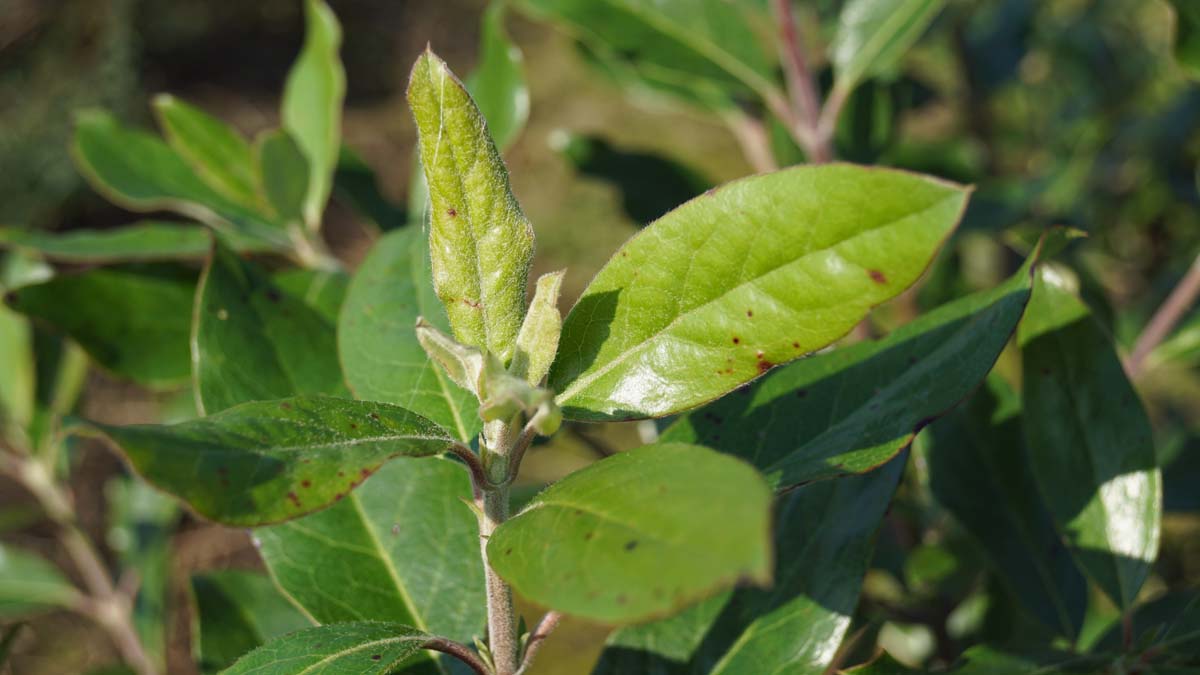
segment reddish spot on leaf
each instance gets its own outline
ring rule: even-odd
[[[478,309],[482,309],[482,304],[479,302],[473,301],[464,297],[461,301],[465,304],[473,308]]]
[[[304,488],[310,488],[311,486],[311,481],[306,479],[301,482],[301,486]]]
[[[887,283],[887,278],[882,271],[871,269],[867,271],[873,282],[877,283],[882,285]]]
[[[380,417],[377,413],[373,412],[369,414],[369,416],[372,420],[379,421]]]
[[[740,338],[736,336],[733,336],[732,339],[733,344],[740,344]]]
[[[344,471],[338,471],[337,473],[338,477],[344,477]]]
[[[353,430],[358,428],[358,425],[355,423],[350,423],[349,427]]]
[[[280,407],[285,410],[289,410],[292,409],[292,405],[290,403],[284,402],[280,404]]]
[[[793,348],[796,349],[800,349],[800,345],[799,342],[794,341],[792,344]]]
[[[766,372],[776,364],[764,358],[764,354],[761,350],[756,353],[757,360],[756,365],[760,375]]]
[[[337,493],[333,496],[335,501],[340,501],[345,495],[342,493]]]
[[[446,213],[449,217],[453,218],[457,216],[457,211],[453,208],[449,208]]]
[[[300,508],[301,506],[301,502],[297,495],[293,492],[288,492],[287,497],[292,503],[295,507]]]

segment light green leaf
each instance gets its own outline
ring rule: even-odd
[[[195,291],[195,274],[190,270],[164,264],[139,264],[93,269],[79,274],[63,275],[42,283],[10,291],[5,298],[8,304],[19,312],[46,322],[74,339],[100,365],[116,374],[153,387],[170,387],[186,382],[190,369],[187,347],[191,321],[190,308]]]
[[[72,150],[77,166],[93,188],[118,205],[137,212],[173,211],[208,224],[221,232],[228,232],[257,240],[277,250],[288,250],[291,245],[284,231],[261,215],[221,195],[201,180],[177,152],[152,135],[122,127],[110,114],[100,111],[88,111],[78,115]]]
[[[79,593],[57,568],[39,556],[0,542],[0,617],[20,616],[55,607],[70,607],[81,599]]]
[[[1122,608],[1131,607],[1157,556],[1162,504],[1161,481],[1149,422],[1109,340],[1082,301],[1071,291],[1064,273],[1053,268],[1042,270],[1018,337],[1023,353],[1023,396],[1031,465],[1041,493],[1071,552],[1084,571]]]
[[[202,225],[159,221],[140,221],[133,224],[110,230],[74,230],[58,233],[10,228],[0,228],[0,244],[34,251],[52,260],[75,263],[107,263],[202,258],[211,247],[211,236]]]
[[[533,248],[533,231],[509,188],[507,172],[483,118],[464,88],[443,61],[427,50],[414,65],[407,94],[419,132],[421,157],[431,197],[431,252],[434,286],[447,311],[453,332],[460,342],[492,352],[507,364],[525,311],[525,289]]]
[[[336,323],[342,305],[347,292],[350,280],[346,272],[338,271],[295,268],[274,274],[271,278],[273,284],[283,291],[302,301],[331,323]]]
[[[147,481],[187,502],[200,515],[228,525],[253,526],[288,520],[323,508],[344,497],[386,461],[396,456],[424,457],[447,451],[452,440],[432,422],[398,406],[318,396],[300,396],[283,400],[249,402],[203,418],[172,425],[95,426],[118,445],[131,464]]]
[[[486,603],[476,518],[463,501],[472,499],[469,478],[461,466],[447,459],[399,459],[388,463],[349,496],[328,509],[297,520],[254,531],[262,557],[280,587],[316,621],[328,623],[373,619],[400,622],[463,642],[485,633]]]
[[[342,39],[340,26],[335,15],[323,0],[305,0],[306,34],[301,53],[289,72],[284,90],[281,115],[284,128],[291,133],[308,159],[309,177],[303,211],[306,224],[313,230],[319,228],[322,215],[332,187],[332,178],[339,156],[342,105],[345,94],[345,73],[338,53]]]
[[[482,397],[486,389],[485,383],[487,378],[485,371],[490,370],[494,372],[502,369],[493,365],[489,368],[488,358],[478,348],[463,345],[423,320],[419,318],[415,328],[418,341],[428,355],[455,384],[474,393],[477,397]]]
[[[480,58],[476,68],[467,79],[466,85],[487,122],[489,130],[498,148],[502,150],[510,146],[525,125],[529,115],[529,93],[523,73],[523,55],[505,32],[504,24],[507,2],[499,0],[489,4],[483,14],[481,29]]]
[[[903,291],[917,279],[958,221],[967,200],[967,189],[918,175],[846,165],[795,168],[732,182],[671,211],[625,244],[593,280],[565,321],[558,357],[548,379],[569,419],[623,419],[663,416],[711,401],[781,364],[822,348],[846,334],[871,308]]]
[[[214,190],[233,201],[253,209],[259,208],[256,175],[256,161],[249,143],[235,130],[220,120],[168,94],[159,94],[153,101],[154,109],[167,142],[192,168],[198,177]]]
[[[988,554],[992,569],[1018,601],[1047,627],[1072,640],[1078,637],[1087,603],[1087,583],[1058,537],[1044,505],[1035,496],[1038,488],[1029,466],[1020,417],[1020,400],[1005,381],[993,374],[963,409],[957,410],[933,426],[933,444],[927,456],[932,493]]]
[[[1174,52],[1176,60],[1184,71],[1192,78],[1200,78],[1200,6],[1189,0],[1167,0],[1175,10],[1175,25]]]
[[[538,385],[546,377],[556,354],[562,326],[562,318],[557,305],[564,271],[544,275],[538,280],[534,297],[517,337],[516,348],[510,370],[515,376],[525,378],[531,385]]]
[[[28,321],[22,316],[0,305],[0,362],[5,363],[4,372],[0,377],[0,432],[16,433],[10,426],[26,430],[33,417],[35,400],[35,376],[33,344],[33,331]]]
[[[487,546],[489,564],[520,594],[533,602],[579,617],[603,623],[624,624],[667,616],[741,581],[765,585],[771,581],[770,491],[759,475],[745,463],[698,446],[661,443],[617,454],[568,476],[535,497],[522,512],[496,529]]]
[[[289,634],[274,640],[242,657],[231,667],[224,671],[224,675],[390,675],[400,666],[419,654],[431,636],[406,625],[371,621],[312,627]]]
[[[256,146],[260,182],[268,203],[286,223],[303,223],[305,203],[307,198],[310,175],[308,160],[295,140],[287,131],[280,129],[265,133],[257,139]]]
[[[217,245],[202,276],[196,302],[196,318],[192,343],[195,383],[199,408],[203,411],[215,412],[245,401],[278,399],[297,394],[345,394],[345,389],[336,359],[336,339],[333,324],[319,312],[293,296],[280,290],[259,270],[222,246]]]
[[[841,11],[837,32],[830,46],[829,56],[834,68],[836,89],[846,94],[864,79],[890,71],[903,55],[921,36],[945,4],[945,0],[847,0]]]
[[[239,570],[220,570],[193,576],[191,580],[192,595],[195,605],[195,622],[197,626],[193,648],[201,672],[210,673],[228,667],[241,656],[265,642],[290,632],[312,626],[311,622],[282,596],[269,577],[258,573]]]
[[[359,398],[401,405],[427,417],[449,430],[461,441],[469,442],[482,426],[476,411],[478,403],[473,394],[456,385],[427,356],[417,339],[415,325],[419,316],[445,331],[449,328],[445,313],[433,290],[430,278],[428,241],[421,227],[411,227],[386,235],[377,242],[351,282],[338,326],[338,349],[349,386]]]

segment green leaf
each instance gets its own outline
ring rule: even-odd
[[[483,425],[476,412],[479,403],[471,393],[454,384],[446,374],[430,361],[417,339],[415,327],[418,316],[435,326],[448,331],[448,322],[430,282],[428,243],[422,228],[413,227],[387,234],[376,243],[351,282],[338,326],[338,349],[349,386],[359,398],[398,404],[425,416],[451,431],[460,441],[469,442]]]
[[[0,361],[5,364],[5,372],[0,378],[0,430],[10,435],[16,431],[9,427],[27,429],[34,415],[35,395],[35,367],[33,347],[33,331],[28,321],[22,316],[0,305]]]
[[[700,447],[681,444],[658,444],[620,453],[568,476],[538,495],[520,514],[498,527],[488,542],[487,553],[490,564],[521,595],[538,604],[593,621],[618,624],[663,617],[744,580],[762,585],[771,583],[770,491],[756,472],[743,462]]]
[[[1050,512],[1081,568],[1122,608],[1131,607],[1157,556],[1162,505],[1161,481],[1149,422],[1109,339],[1057,269],[1043,269],[1018,335],[1023,354],[1023,397],[1032,471]]]
[[[960,675],[1066,675],[1071,672],[1080,675],[1101,675],[1108,672],[1104,657],[1071,654],[1063,652],[1048,652],[1032,654],[1021,654],[1009,653],[986,646],[975,646],[963,653],[956,666],[944,672]],[[871,663],[839,672],[845,675],[923,675],[927,671],[907,667],[889,655],[885,653]]]
[[[9,617],[25,615],[52,607],[69,607],[80,601],[80,594],[58,569],[39,556],[0,542],[0,617]]]
[[[1047,627],[1072,640],[1078,637],[1087,603],[1087,584],[1056,533],[1051,518],[1037,495],[1037,483],[1029,466],[1020,417],[1020,399],[999,376],[992,376],[965,408],[957,410],[933,426],[933,445],[927,456],[931,488],[938,501],[949,510],[989,557],[992,569],[1018,601]]]
[[[331,323],[336,323],[344,300],[347,293],[350,280],[347,274],[341,271],[295,268],[274,274],[271,278],[272,283],[281,290],[304,302],[308,306],[315,310],[325,319]]]
[[[343,100],[345,95],[345,73],[338,53],[342,39],[340,26],[335,15],[323,0],[305,0],[306,34],[301,53],[289,72],[285,86],[281,111],[283,126],[294,138],[308,160],[309,177],[303,211],[306,224],[312,229],[318,229],[332,186],[332,176],[338,161],[341,131],[340,127]]]
[[[94,189],[119,206],[138,212],[171,211],[199,220],[219,230],[254,239],[276,250],[287,250],[292,246],[284,231],[261,215],[225,197],[211,188],[198,177],[177,152],[152,135],[122,127],[110,114],[100,111],[87,111],[78,115],[72,150],[78,168]]]
[[[253,209],[259,206],[256,176],[256,161],[249,143],[235,130],[220,120],[168,94],[159,94],[153,101],[154,109],[167,142],[192,168],[198,177],[214,190],[233,201]]]
[[[288,520],[323,508],[344,497],[389,459],[399,456],[422,457],[443,453],[453,441],[432,422],[398,406],[320,396],[300,396],[277,401],[248,402],[203,418],[172,425],[141,425],[127,426],[93,425],[118,445],[131,464],[147,481],[187,502],[200,515],[228,525],[253,526]]]
[[[221,570],[193,576],[191,580],[192,595],[195,605],[196,636],[193,646],[201,672],[210,673],[228,667],[239,657],[267,641],[296,630],[311,626],[311,622],[282,596],[269,577],[259,573],[237,570]]]
[[[875,533],[894,493],[908,456],[902,455],[870,474],[810,484],[780,497],[776,505],[774,542],[778,553],[777,584],[770,589],[737,589],[729,602],[711,608],[708,602],[665,621],[624,629],[609,642],[618,648],[606,653],[600,675],[665,670],[672,673],[725,675],[747,673],[823,674],[828,668],[847,630],[858,603],[861,584],[871,560]],[[662,627],[674,624],[674,630],[667,632]]]
[[[489,4],[483,12],[478,64],[466,81],[466,85],[484,117],[497,147],[502,150],[510,146],[524,127],[529,115],[529,92],[522,69],[523,55],[506,33],[503,23],[508,4],[501,0]]]
[[[517,377],[525,378],[529,383],[536,386],[546,377],[556,354],[562,326],[562,318],[557,305],[564,271],[545,274],[538,280],[534,297],[517,337],[516,348],[510,370]]]
[[[472,499],[468,473],[454,461],[435,459],[399,459],[387,464],[348,497],[328,509],[297,520],[254,531],[262,557],[280,587],[314,619],[324,624],[372,619],[400,622],[465,643],[485,631],[486,611],[483,573],[476,518],[463,502]]]
[[[398,229],[408,224],[408,217],[404,209],[392,203],[382,192],[377,175],[356,152],[342,144],[338,162],[333,179],[333,191],[336,198],[376,225],[380,230],[387,231]]]
[[[333,324],[317,310],[275,286],[267,276],[226,248],[217,245],[202,276],[196,303],[196,317],[192,347],[198,404],[202,411],[215,412],[246,401],[278,399],[298,394],[345,394],[345,389],[336,359],[336,338]]]
[[[917,41],[945,4],[945,0],[848,0],[841,10],[837,32],[830,46],[829,55],[835,74],[835,90],[840,90],[845,95],[864,79],[890,72],[906,51]]]
[[[732,182],[675,209],[631,239],[594,278],[565,321],[557,359],[548,379],[568,417],[579,419],[621,419],[664,416],[715,399],[778,365],[825,347],[851,330],[872,307],[897,295],[917,279],[956,224],[967,199],[967,189],[913,174],[843,165],[792,168]]]
[[[59,233],[11,228],[0,228],[0,244],[34,251],[52,260],[74,263],[107,263],[202,258],[211,247],[211,237],[202,225],[159,221],[140,221],[133,224],[110,230],[72,230]]]
[[[538,17],[558,23],[583,40],[606,51],[622,55],[621,59],[655,71],[660,78],[683,82],[690,80],[736,92],[754,91],[764,99],[783,98],[773,72],[774,62],[769,59],[748,21],[745,8],[727,0],[603,0],[592,2],[573,0],[525,0],[521,5]]]
[[[1175,10],[1175,23],[1174,52],[1176,60],[1187,75],[1193,78],[1200,78],[1200,6],[1188,0],[1167,0]]]
[[[1135,644],[1142,649],[1152,649],[1169,659],[1182,657],[1200,661],[1200,592],[1191,590],[1168,593],[1136,607],[1131,614],[1131,633]],[[1109,651],[1116,652],[1124,651],[1124,628],[1118,623],[1098,641],[1093,650],[1097,652]]]
[[[303,223],[310,176],[309,161],[294,138],[285,130],[279,129],[262,134],[256,141],[257,162],[259,169],[259,180],[268,203],[286,223]]]
[[[73,338],[97,363],[116,374],[153,387],[171,387],[185,382],[191,369],[187,346],[191,320],[190,308],[195,290],[195,275],[192,271],[165,264],[140,264],[93,269],[79,274],[63,275],[46,282],[13,290],[6,295],[6,300],[12,308],[30,317],[44,321]]]
[[[275,639],[241,658],[222,675],[389,675],[420,652],[431,636],[406,625],[371,621],[311,627]]]
[[[490,136],[484,119],[464,88],[443,61],[427,50],[414,64],[407,95],[419,131],[420,152],[432,204],[430,240],[434,286],[447,311],[453,332],[460,342],[492,352],[506,363],[511,358],[516,337],[525,311],[526,280],[533,251],[533,230],[510,190],[506,168]]]

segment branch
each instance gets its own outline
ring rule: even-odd
[[[510,451],[509,457],[508,474],[506,478],[506,484],[511,484],[517,477],[523,458],[537,433],[528,422]]]
[[[757,173],[765,173],[774,171],[779,168],[775,156],[771,149],[769,139],[765,127],[761,121],[742,112],[727,112],[721,117],[738,142],[745,158]]]
[[[471,449],[459,443],[454,443],[449,451],[463,461],[470,474],[473,496],[477,502],[481,499],[483,491],[494,489],[495,485],[489,479],[480,459]]]
[[[1132,378],[1138,374],[1147,356],[1162,342],[1200,295],[1200,255],[1198,255],[1189,269],[1151,319],[1137,340],[1134,349],[1126,361],[1125,366],[1128,375]]]
[[[559,624],[564,616],[558,611],[548,611],[528,639],[525,654],[520,668],[516,675],[524,675],[532,665],[536,656],[542,645]]]
[[[460,643],[441,637],[435,637],[421,645],[424,649],[441,652],[453,656],[467,665],[479,675],[491,675],[490,669],[471,649]]]
[[[774,0],[776,18],[779,25],[781,58],[793,107],[798,117],[792,129],[793,135],[814,163],[824,163],[832,160],[833,156],[831,140],[832,134],[821,133],[822,111],[815,78],[808,65],[801,39],[792,10],[791,0]]]

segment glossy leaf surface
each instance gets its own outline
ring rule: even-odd
[[[0,245],[11,246],[35,251],[51,260],[84,263],[107,263],[202,258],[211,247],[211,236],[202,225],[161,221],[140,221],[130,225],[110,230],[72,230],[55,234],[40,230],[24,230],[13,228],[0,228]]]
[[[267,201],[281,219],[288,223],[303,222],[310,177],[309,161],[294,138],[284,130],[275,130],[261,136],[257,143],[257,155],[260,183]]]
[[[405,625],[379,622],[358,622],[313,627],[291,633],[271,641],[246,655],[225,671],[225,675],[390,675],[402,664],[421,652],[422,646],[431,636]]]
[[[58,276],[46,282],[10,291],[5,298],[10,307],[29,316],[46,322],[74,339],[101,366],[119,375],[149,386],[160,387],[177,385],[186,381],[190,368],[187,347],[191,321],[190,308],[195,290],[195,272],[165,264],[119,266],[93,269],[82,273]]]
[[[195,604],[197,628],[194,649],[202,673],[214,672],[229,666],[238,658],[267,641],[293,631],[312,626],[311,622],[282,596],[268,577],[259,573],[237,570],[220,570],[193,576],[191,582],[192,596]]]
[[[336,17],[324,0],[305,0],[306,33],[301,53],[289,72],[285,86],[281,111],[283,125],[293,136],[308,160],[309,177],[303,211],[305,221],[310,228],[317,229],[332,187],[332,176],[338,160],[340,146],[342,105],[345,94],[345,73],[338,53],[341,43],[341,29]]]
[[[483,12],[478,65],[466,81],[466,85],[487,122],[488,128],[497,147],[503,150],[511,145],[524,127],[529,115],[529,92],[523,72],[523,54],[506,33],[504,23],[508,3],[502,0],[490,3]]]
[[[444,330],[449,329],[444,311],[431,286],[427,238],[421,228],[411,227],[389,234],[377,241],[353,278],[338,325],[338,348],[347,381],[358,398],[399,404],[427,417],[454,433],[459,440],[469,442],[481,427],[474,395],[457,385],[429,359],[417,339],[415,327],[418,316]]]
[[[864,79],[879,74],[889,72],[904,53],[914,44],[945,5],[945,0],[849,0],[842,8],[836,35],[830,47],[830,58],[834,67],[837,88],[848,92]]]
[[[0,544],[0,617],[19,616],[47,608],[71,606],[80,597],[75,588],[57,568],[36,554],[19,549],[7,544]]]
[[[664,432],[662,440],[702,444],[746,458],[766,473],[768,479],[780,488],[847,473],[860,473],[882,464],[911,442],[920,428],[952,408],[984,379],[1015,329],[1031,293],[1030,262],[1002,285],[955,301],[926,314],[875,342],[863,342],[807,358],[772,373],[750,387],[683,417]]]
[[[927,456],[931,488],[938,501],[947,508],[988,555],[991,566],[1010,592],[1043,624],[1071,640],[1079,635],[1087,602],[1087,583],[1059,538],[1044,504],[1037,497],[1037,484],[1029,466],[1020,416],[1021,402],[1008,384],[994,375],[963,409],[956,410],[933,426],[933,445]]]
[[[254,208],[258,202],[255,158],[251,146],[237,131],[213,116],[168,94],[161,94],[153,100],[159,123],[170,146],[189,164],[199,177],[213,189],[235,202]]]
[[[1023,353],[1023,392],[1025,427],[1033,473],[1050,512],[1081,568],[1121,607],[1130,607],[1157,557],[1162,503],[1161,482],[1149,421],[1108,338],[1082,302],[1068,287],[1061,272],[1043,269],[1018,336]]]
[[[430,243],[434,287],[447,312],[455,336],[465,344],[485,349],[508,362],[525,310],[526,280],[533,251],[533,230],[512,193],[504,164],[490,136],[485,120],[463,86],[442,60],[428,51],[414,64],[407,95],[419,131],[420,153],[430,197]]]
[[[704,448],[680,444],[658,444],[615,455],[571,475],[539,494],[523,511],[496,530],[488,543],[488,558],[495,570],[523,596],[534,602],[579,617],[606,623],[630,623],[668,615],[743,580],[759,584],[770,583],[772,569],[769,515],[770,492],[760,476],[747,464]]]
[[[451,441],[437,425],[407,410],[395,406],[320,396],[310,396],[246,403],[203,418],[174,425],[96,426],[117,444],[134,467],[146,480],[187,502],[199,515],[230,525],[253,526],[291,519],[325,507],[346,495],[393,456],[431,456],[447,449]]]
[[[689,408],[721,396],[774,367],[824,347],[848,332],[872,307],[898,294],[917,279],[957,222],[968,196],[964,188],[911,174],[845,165],[793,168],[732,182],[685,204],[656,221],[623,246],[594,279],[565,320],[558,357],[548,379],[568,417],[584,419],[621,419],[661,416]]]
[[[201,411],[216,412],[247,400],[271,400],[299,394],[345,394],[345,389],[336,359],[336,337],[332,322],[299,299],[280,290],[265,274],[224,247],[217,246],[201,279],[192,344],[196,391]]]

